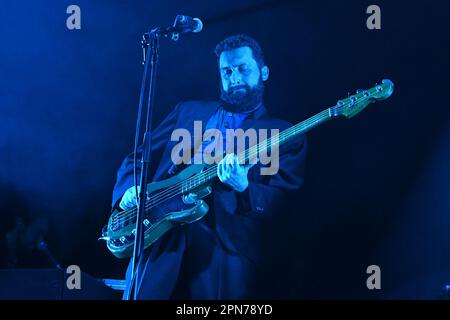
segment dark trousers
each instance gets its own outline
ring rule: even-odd
[[[175,228],[166,234],[152,246],[150,250],[146,250],[142,269],[143,275],[138,294],[138,299],[205,299],[209,300],[222,299],[250,299],[256,297],[254,287],[258,269],[256,265],[245,257],[237,253],[229,251],[221,242],[214,231],[201,220],[187,225]],[[131,270],[129,265],[126,278],[128,284]]]

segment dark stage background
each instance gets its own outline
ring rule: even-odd
[[[218,98],[219,80],[213,48],[217,42],[231,34],[248,33],[262,44],[272,74],[266,86],[266,105],[273,114],[296,123],[332,105],[358,88],[367,88],[387,77],[395,83],[395,92],[389,100],[371,106],[354,119],[330,122],[310,132],[306,182],[291,208],[295,208],[295,220],[281,236],[290,237],[290,246],[278,249],[292,260],[280,277],[280,286],[287,277],[290,285],[284,288],[284,298],[439,298],[442,287],[450,282],[450,164],[449,70],[450,44],[449,19],[450,5],[448,1],[201,1],[35,0],[37,1],[3,1],[0,11],[0,207],[3,228],[13,215],[24,216],[27,224],[39,222],[52,252],[64,265],[77,264],[84,271],[96,277],[121,277],[126,263],[115,259],[97,238],[109,214],[111,197],[116,172],[124,156],[132,150],[139,89],[142,70],[140,40],[142,33],[155,26],[171,25],[176,14],[190,15],[204,20],[204,29],[200,34],[186,36],[176,43],[162,42],[158,79],[155,122],[159,121],[181,100]],[[373,264],[380,265],[382,290],[369,291],[366,287],[366,267]],[[81,7],[81,30],[67,30],[66,9],[71,3]],[[381,7],[381,30],[368,30],[366,8],[373,3]],[[21,259],[17,267],[49,267],[37,252]]]

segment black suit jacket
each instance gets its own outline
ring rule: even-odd
[[[272,221],[287,218],[280,210],[281,206],[288,199],[289,193],[300,188],[303,182],[306,152],[306,137],[302,135],[280,147],[279,170],[277,174],[272,176],[266,176],[260,175],[260,164],[256,165],[249,170],[249,187],[242,193],[235,191],[219,182],[214,189],[211,201],[213,214],[215,227],[219,238],[224,246],[229,250],[241,254],[254,261],[259,261],[262,254],[263,238]],[[207,122],[220,106],[220,102],[196,101],[180,102],[176,107],[157,127],[153,132],[152,145],[152,167],[150,171],[150,181],[158,181],[169,177],[168,171],[172,168],[171,150],[178,141],[170,141],[172,130],[179,128],[184,128],[190,131],[193,139],[193,121],[202,121],[204,131]],[[287,122],[273,117],[262,106],[242,122],[241,128],[268,129],[276,128],[282,131],[291,125]],[[133,180],[133,154],[129,154],[124,160],[118,172],[116,184],[113,193],[113,207],[117,204],[126,190],[134,185]],[[138,154],[138,160],[142,155]]]

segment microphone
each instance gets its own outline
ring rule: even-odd
[[[154,29],[150,32],[144,34],[143,45],[146,45],[151,35],[165,36],[166,37],[170,35],[173,41],[177,41],[179,37],[179,34],[188,33],[197,33],[201,31],[203,27],[202,21],[198,18],[193,18],[189,16],[181,15],[177,15],[173,24],[173,26],[169,27],[159,27]]]
[[[197,33],[201,31],[203,27],[202,21],[198,18],[193,18],[189,16],[181,15],[177,15],[174,22],[173,26],[168,28],[165,30],[166,34],[170,34],[173,41],[177,41],[179,38],[179,34],[186,33]]]
[[[188,33],[190,32],[197,33],[201,31],[203,27],[203,25],[202,21],[198,18],[193,18],[189,16],[181,15],[177,15],[174,22],[173,28],[174,28],[180,31],[180,33]]]
[[[203,29],[203,25],[202,21],[198,18],[193,18],[189,16],[181,15],[177,15],[173,24],[173,26],[167,27],[158,27],[154,29],[149,32],[144,33],[142,39],[141,43],[143,51],[143,59],[142,64],[144,64],[146,60],[146,56],[147,48],[151,40],[155,37],[157,38],[161,36],[167,37],[170,36],[173,41],[178,41],[180,34],[189,33],[198,33]]]

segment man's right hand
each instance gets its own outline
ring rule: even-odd
[[[137,204],[136,187],[134,186],[128,189],[124,194],[119,204],[119,207],[124,210],[137,206]],[[139,193],[141,187],[137,187]],[[148,198],[148,193],[147,195],[147,200]]]

